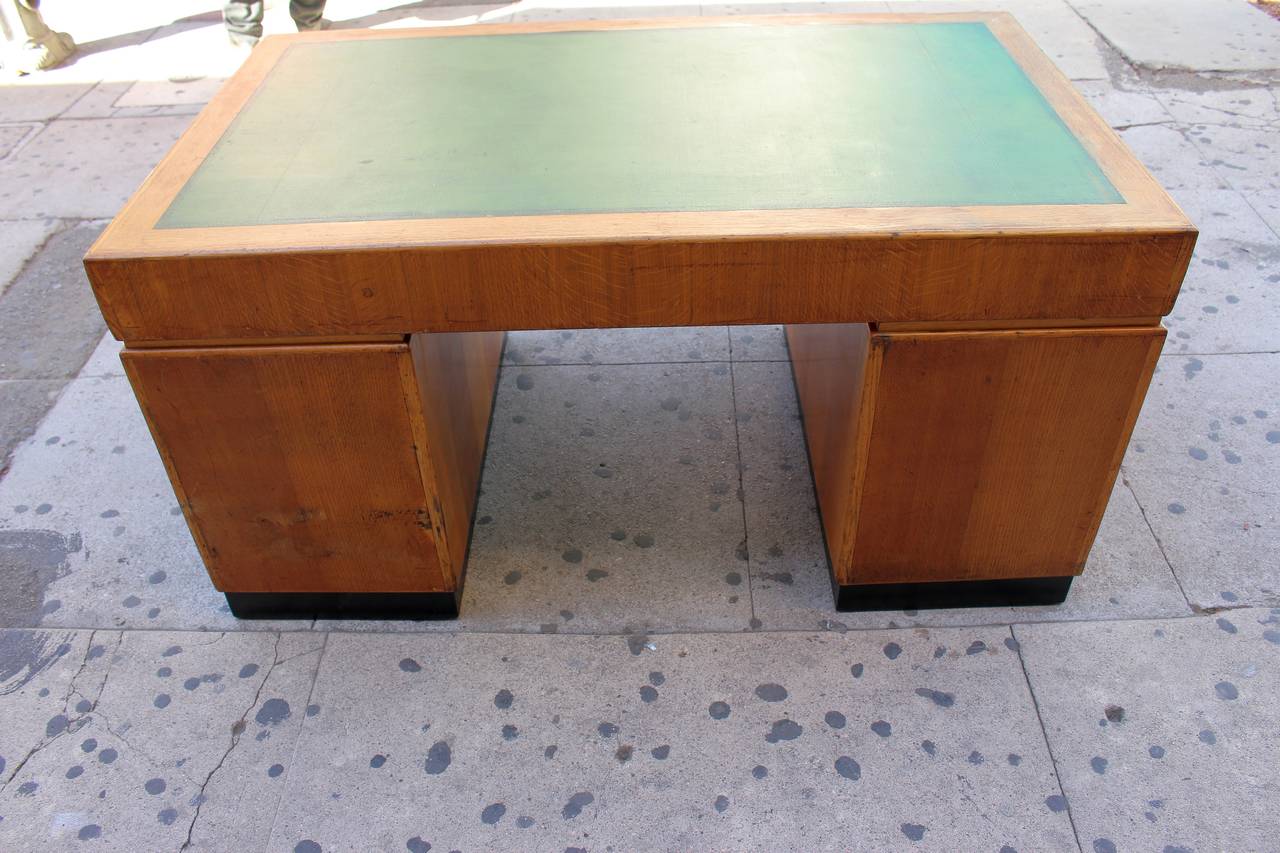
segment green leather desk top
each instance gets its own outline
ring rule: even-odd
[[[573,213],[1054,204],[1120,204],[1124,199],[983,22],[925,22],[734,26],[398,38],[302,43],[291,46],[158,221],[159,228]]]

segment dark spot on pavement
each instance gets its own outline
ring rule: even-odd
[[[570,820],[579,816],[584,808],[594,802],[594,795],[590,792],[577,792],[572,795],[569,800],[562,809],[562,816],[564,820]]]
[[[448,743],[444,741],[437,741],[429,749],[424,767],[426,774],[435,775],[443,773],[449,766],[451,762],[451,749]]]
[[[261,725],[276,725],[287,719],[291,713],[291,709],[287,701],[279,698],[272,698],[265,702],[255,715],[256,722]]]
[[[930,699],[936,705],[943,708],[951,708],[954,704],[955,698],[953,694],[927,688],[918,688],[914,691],[916,695]]]
[[[778,684],[774,683],[767,683],[759,685],[755,689],[755,693],[757,697],[764,701],[771,702],[780,702],[787,698],[788,694],[785,688]]]
[[[839,775],[852,781],[858,781],[861,776],[861,769],[859,763],[849,756],[841,756],[836,759],[834,765]]]
[[[793,740],[801,736],[804,728],[793,720],[785,719],[773,722],[764,739],[770,743],[777,743],[781,741]]]

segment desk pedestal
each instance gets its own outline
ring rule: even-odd
[[[867,609],[1055,603],[1065,597],[1071,578],[1083,570],[1164,339],[1161,326],[979,331],[881,331],[865,325],[788,325],[787,335],[839,609]]]
[[[503,333],[420,334],[399,342],[192,348],[125,349],[123,360],[209,574],[237,616],[431,618],[456,617],[503,338]]]
[[[1084,566],[1164,337],[1160,326],[979,331],[886,331],[859,324],[787,326],[787,333],[839,610],[1060,602]],[[456,617],[501,350],[502,333],[449,333],[375,342],[126,349],[122,357],[208,571],[238,617]]]

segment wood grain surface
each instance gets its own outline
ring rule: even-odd
[[[504,333],[443,333],[414,335],[410,340],[413,374],[406,395],[414,420],[424,481],[433,502],[431,509],[437,540],[446,544],[438,553],[451,589],[461,588],[474,511],[480,481],[504,338]]]
[[[441,336],[408,343],[125,350],[122,358],[210,576],[219,590],[234,592],[428,592],[458,589],[483,453],[501,336]],[[466,360],[466,371],[456,372],[458,361]]]
[[[1083,570],[1166,332],[1160,327],[982,332],[865,333],[862,328],[792,327],[788,335],[826,539],[836,580],[842,584],[887,583],[1076,575]]]

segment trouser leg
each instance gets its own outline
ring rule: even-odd
[[[299,31],[304,31],[317,28],[320,23],[327,0],[290,0],[290,13]]]
[[[224,22],[229,36],[234,42],[252,42],[262,37],[263,30],[262,25],[264,5],[262,0],[228,0],[223,7]]]
[[[28,39],[34,41],[42,41],[52,32],[43,20],[38,10],[39,0],[16,0],[16,8],[19,20]]]

